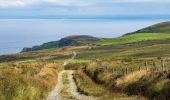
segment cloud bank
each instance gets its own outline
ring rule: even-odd
[[[94,19],[103,18],[107,19],[108,18],[118,18],[133,19],[137,18],[142,19],[148,19],[146,18],[153,19],[151,18],[158,19],[163,18],[165,19],[170,18],[170,5],[170,0],[0,0],[0,19],[12,19],[19,18],[17,19],[28,18],[56,18],[69,18],[67,19],[76,18],[84,18],[90,19],[90,18]]]
[[[78,6],[82,6],[87,5],[85,4],[87,3],[82,0],[0,0],[0,7],[22,7],[31,5],[44,3],[49,4],[53,4],[66,6],[73,5]]]
[[[0,7],[6,8],[9,7],[22,7],[32,5],[44,3],[49,4],[53,4],[67,6],[86,6],[92,4],[104,2],[105,3],[128,3],[126,2],[131,3],[135,3],[148,2],[152,2],[154,3],[159,2],[163,3],[170,2],[170,0],[162,0],[164,1],[160,0],[106,0],[108,1],[104,0],[99,0],[101,1],[97,0],[0,0]]]

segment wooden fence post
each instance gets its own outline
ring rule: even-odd
[[[87,71],[87,65],[85,65],[84,70],[85,71]]]
[[[156,63],[157,62],[153,61],[153,67],[156,67]]]
[[[128,68],[126,68],[126,74],[128,74]]]
[[[139,71],[141,71],[141,66],[139,66]]]
[[[117,68],[115,68],[115,73],[117,76]]]
[[[163,60],[161,60],[161,64],[162,70],[163,72],[164,70],[165,65]]]
[[[106,65],[105,67],[106,71],[108,68]]]
[[[145,64],[146,70],[148,70],[148,63],[146,61]]]

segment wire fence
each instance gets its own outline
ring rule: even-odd
[[[120,74],[123,75],[121,74],[125,75],[136,71],[146,70],[151,71],[168,71],[170,70],[169,63],[168,63],[163,60],[162,59],[158,65],[158,62],[153,62],[153,63],[152,65],[147,62],[143,63],[145,64],[139,65],[134,67],[133,65],[133,67],[129,66],[123,67],[112,67],[108,66],[100,67],[97,68],[96,71],[101,72],[108,72],[116,74]],[[86,68],[85,69],[86,71]]]

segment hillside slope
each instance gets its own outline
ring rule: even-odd
[[[34,46],[31,48],[25,48],[21,51],[23,52],[39,50],[46,49],[54,48],[58,48],[68,46],[73,46],[86,45],[101,44],[102,46],[109,45],[116,45],[125,44],[141,42],[148,41],[147,44],[150,41],[156,41],[154,42],[165,40],[169,43],[170,35],[170,34],[167,33],[170,33],[170,22],[164,22],[160,23],[144,28],[132,33],[129,33],[117,38],[98,38],[86,35],[71,36],[63,38],[62,39],[58,41],[54,41],[42,44],[43,45],[38,46]]]
[[[63,38],[58,41],[56,41],[48,42],[38,46],[34,46],[30,48],[25,48],[21,51],[23,52],[32,51],[46,49],[54,48],[58,48],[68,46],[75,46],[87,44],[92,44],[90,45],[95,44],[99,42],[100,42],[100,38],[99,40],[98,38],[86,35],[78,35],[76,36],[71,36]]]
[[[135,32],[130,33],[128,34],[142,33],[170,33],[170,21],[166,21],[168,22],[163,22],[153,25],[150,26],[139,30]],[[126,35],[128,35],[127,33]]]
[[[166,40],[170,39],[170,34],[167,33],[170,33],[170,22],[163,22],[161,23],[160,23],[153,25],[150,26],[139,30],[131,33],[129,33],[117,38],[105,38],[101,40],[103,40],[102,45],[117,45],[122,44],[133,43],[139,42],[150,41],[154,41],[152,40],[156,41],[154,42],[162,40]],[[169,43],[168,40],[167,42]]]
[[[102,41],[102,45],[115,45],[126,44],[130,43],[141,42],[155,40],[155,42],[158,41],[162,40],[166,40],[170,39],[170,34],[162,33],[135,33],[137,34],[132,34],[126,35],[116,38],[106,38],[102,39],[103,43]]]

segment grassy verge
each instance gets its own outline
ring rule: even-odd
[[[0,66],[0,100],[41,100],[46,98],[48,94],[49,91],[51,91],[57,82],[56,80],[57,76],[57,73],[62,69],[60,65],[61,64],[48,63],[50,64],[44,64],[39,62],[33,63],[21,63],[16,62],[14,63],[1,63]]]
[[[74,77],[77,87],[78,87],[78,91],[82,93],[83,94],[89,95],[92,96],[90,95],[95,96],[100,96],[105,92],[104,88],[99,85],[95,84],[91,79],[80,70],[78,70],[74,73]]]
[[[100,100],[118,100],[123,99],[130,100],[134,99],[141,100],[145,100],[145,98],[138,96],[130,96],[130,97],[125,94],[121,93],[114,93],[109,89],[101,85],[97,84],[96,83],[92,81],[92,79],[88,77],[85,73],[82,72],[84,71],[78,70],[76,71],[75,71],[74,75],[74,79],[78,88],[78,91],[83,94],[90,96],[94,96],[98,98]]]
[[[71,99],[75,100],[75,98],[71,95],[69,91],[68,91],[70,87],[70,83],[68,78],[68,74],[66,73],[64,73],[62,77],[63,81],[63,85],[62,89],[60,93],[62,97],[62,98],[71,100]]]
[[[125,93],[130,96],[134,95],[138,95],[147,97],[147,98],[153,100],[151,99],[160,100],[160,99],[164,100],[168,99],[170,96],[168,93],[170,92],[170,73],[168,70],[168,69],[164,71],[161,70],[160,61],[159,63],[155,62],[153,67],[153,61],[148,61],[147,65],[149,69],[147,71],[145,67],[146,66],[142,66],[141,61],[130,61],[129,63],[125,62],[117,62],[110,63],[112,62],[93,63],[88,65],[85,70],[88,75],[89,76],[96,82],[104,85],[109,88],[113,90],[113,92]],[[125,68],[128,68],[128,73],[125,74],[123,70],[121,70]],[[158,69],[160,70],[153,70],[152,67]],[[118,65],[123,65],[121,64],[126,64],[122,67]],[[142,69],[138,70],[140,69],[136,66],[141,66],[140,68]],[[131,73],[131,68],[133,68],[133,70]],[[116,68],[116,72],[115,70]]]
[[[118,79],[115,86],[121,89],[129,95],[141,95],[145,96],[151,100],[168,100],[170,97],[169,93],[170,91],[170,81],[168,77],[168,76],[170,73],[169,71],[159,72],[160,71],[152,72],[144,70],[142,71],[137,71],[133,73],[131,73]]]
[[[72,60],[68,63],[77,64],[86,64],[91,62],[91,60],[78,59],[73,59],[75,60]]]

